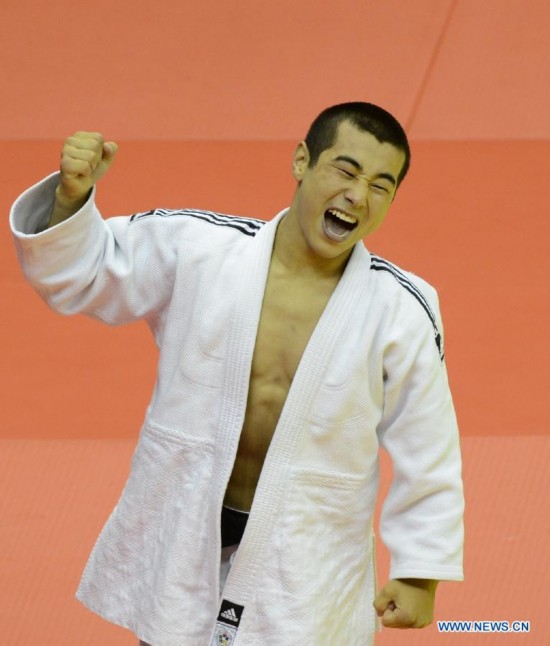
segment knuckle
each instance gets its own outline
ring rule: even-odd
[[[64,144],[78,148],[98,148],[103,145],[104,139],[100,132],[77,131],[72,135],[66,138]]]
[[[74,160],[71,156],[66,154],[62,154],[61,159],[61,169],[65,169],[73,165],[74,164]]]
[[[77,137],[73,135],[74,136],[67,137],[64,142],[63,149],[65,149],[69,147],[75,147],[78,143],[78,139]]]

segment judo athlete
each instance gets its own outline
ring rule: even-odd
[[[409,166],[409,146],[401,125],[383,109],[365,102],[328,107],[313,123],[305,140],[295,148],[292,170],[297,186],[290,206],[268,222],[199,210],[156,210],[103,220],[95,205],[96,182],[112,165],[118,147],[97,133],[79,132],[64,141],[60,170],[26,191],[12,207],[11,224],[21,265],[28,280],[52,308],[64,314],[84,313],[113,325],[144,318],[159,348],[158,377],[134,454],[129,479],[89,558],[77,595],[86,606],[108,620],[130,629],[145,644],[156,646],[310,646],[363,646],[373,642],[378,622],[389,627],[421,627],[431,623],[438,580],[462,580],[463,500],[458,432],[446,374],[441,321],[436,293],[428,283],[368,251],[362,240],[381,225]],[[393,483],[382,509],[380,533],[391,554],[389,581],[376,591],[372,522],[377,493],[379,446],[386,449],[393,460]]]

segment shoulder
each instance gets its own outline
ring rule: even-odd
[[[208,231],[209,234],[216,232],[220,237],[245,235],[253,238],[266,222],[263,220],[226,214],[199,209],[168,209],[159,208],[135,214],[129,217],[130,226],[147,226],[160,227],[171,230],[176,229],[185,229],[186,233],[192,235],[195,230],[200,237]]]
[[[413,297],[420,302],[424,301],[436,307],[438,306],[438,302],[436,289],[427,281],[411,272],[404,269],[384,258],[372,253],[370,255],[370,267],[371,271],[375,272],[378,278],[386,281],[389,285],[393,285],[394,289],[397,293],[401,292],[407,292]]]
[[[434,337],[441,359],[444,357],[443,351],[442,328],[437,291],[433,286],[420,277],[375,254],[370,253],[370,269],[376,277],[377,282],[382,283],[380,291],[381,297],[385,300],[388,307],[396,312],[399,317],[406,316],[407,320],[416,327],[420,324],[430,326],[433,330]]]

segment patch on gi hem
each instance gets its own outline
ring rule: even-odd
[[[224,599],[221,602],[220,610],[218,615],[213,638],[210,646],[232,646],[234,642],[244,609],[244,607]]]

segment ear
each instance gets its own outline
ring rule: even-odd
[[[309,151],[304,140],[297,145],[295,150],[292,165],[292,172],[295,179],[299,182],[301,182],[308,167],[310,158]]]

